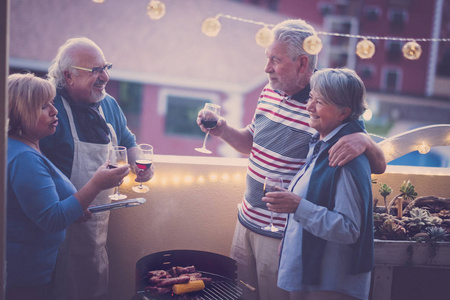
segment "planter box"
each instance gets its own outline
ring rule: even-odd
[[[405,266],[426,267],[450,267],[450,242],[438,242],[434,244],[413,242],[409,241],[391,241],[375,240],[374,245],[374,261],[375,265]]]
[[[434,244],[413,242],[409,241],[394,241],[374,240],[374,259],[375,267],[372,275],[373,279],[373,284],[372,288],[371,299],[376,300],[390,300],[393,275],[393,268],[396,266],[423,267],[432,268],[450,268],[450,242],[439,242]]]

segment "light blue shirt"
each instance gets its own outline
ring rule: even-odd
[[[315,144],[311,144],[307,159],[307,167],[302,168],[292,180],[289,190],[302,197],[301,201],[295,213],[289,215],[282,248],[278,280],[278,287],[288,291],[334,291],[350,295],[360,299],[368,299],[370,287],[370,272],[351,275],[350,270],[352,256],[351,245],[357,241],[360,232],[363,201],[360,197],[349,171],[343,168],[338,180],[338,185],[334,210],[330,211],[324,207],[316,205],[304,198],[306,194],[315,161],[310,161]],[[321,280],[319,285],[306,285],[302,283],[303,276],[309,276],[302,273],[302,245],[303,229],[327,241],[321,266]],[[341,125],[323,139],[323,144],[320,151],[324,150],[327,142],[345,125]]]

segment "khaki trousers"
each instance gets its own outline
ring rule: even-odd
[[[238,267],[238,279],[256,288],[255,292],[242,285],[243,293],[243,299],[250,300],[289,300],[289,292],[283,290],[277,287],[277,281],[279,260],[278,249],[281,240],[264,236],[251,231],[242,225],[237,220],[230,256],[237,261]]]

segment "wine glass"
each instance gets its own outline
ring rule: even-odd
[[[265,178],[264,187],[264,197],[268,192],[281,191],[276,188],[277,187],[282,188],[283,186],[283,181],[282,177],[267,177]],[[262,227],[262,229],[267,231],[276,232],[280,230],[274,226],[273,223],[273,213],[274,212],[270,211],[270,224],[266,226]]]
[[[207,154],[213,153],[210,150],[206,149],[206,141],[209,134],[210,129],[214,128],[217,124],[220,114],[220,106],[215,104],[210,103],[206,103],[204,107],[202,116],[201,120],[201,124],[208,130],[206,134],[204,139],[203,146],[200,148],[195,148],[196,151]]]
[[[138,145],[138,150],[135,163],[136,163],[137,168],[141,170],[146,170],[150,168],[152,164],[153,158],[153,146],[152,146],[148,144],[142,144]],[[149,191],[148,187],[142,184],[141,180],[140,184],[132,187],[133,191],[137,192],[138,193],[145,193]]]
[[[113,146],[109,148],[109,152],[108,156],[109,162],[108,168],[113,169],[111,168],[116,168],[120,166],[125,165],[128,163],[127,156],[127,148],[122,146]],[[120,184],[119,184],[116,189],[116,190],[115,194],[108,196],[110,199],[115,200],[120,200],[125,199],[128,197],[126,195],[120,194],[119,189]]]

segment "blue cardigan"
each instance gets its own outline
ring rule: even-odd
[[[371,172],[369,162],[365,155],[361,155],[351,161],[342,167],[329,167],[328,151],[331,146],[337,142],[340,137],[353,133],[363,131],[357,121],[351,121],[338,132],[329,142],[329,146],[320,153],[314,167],[309,184],[306,198],[314,204],[326,207],[330,210],[333,210],[335,203],[335,198],[337,175],[341,168],[345,168],[349,170],[361,194],[361,198],[364,199],[364,214],[361,218],[362,222],[360,235],[358,240],[352,246],[354,253],[354,263],[351,267],[352,274],[367,272],[371,271],[373,267],[373,228],[372,205]],[[309,275],[304,277],[303,283],[315,285],[319,283],[320,275],[320,268],[318,268],[322,258],[326,243],[326,241],[316,236],[303,229],[302,256],[303,271]]]

